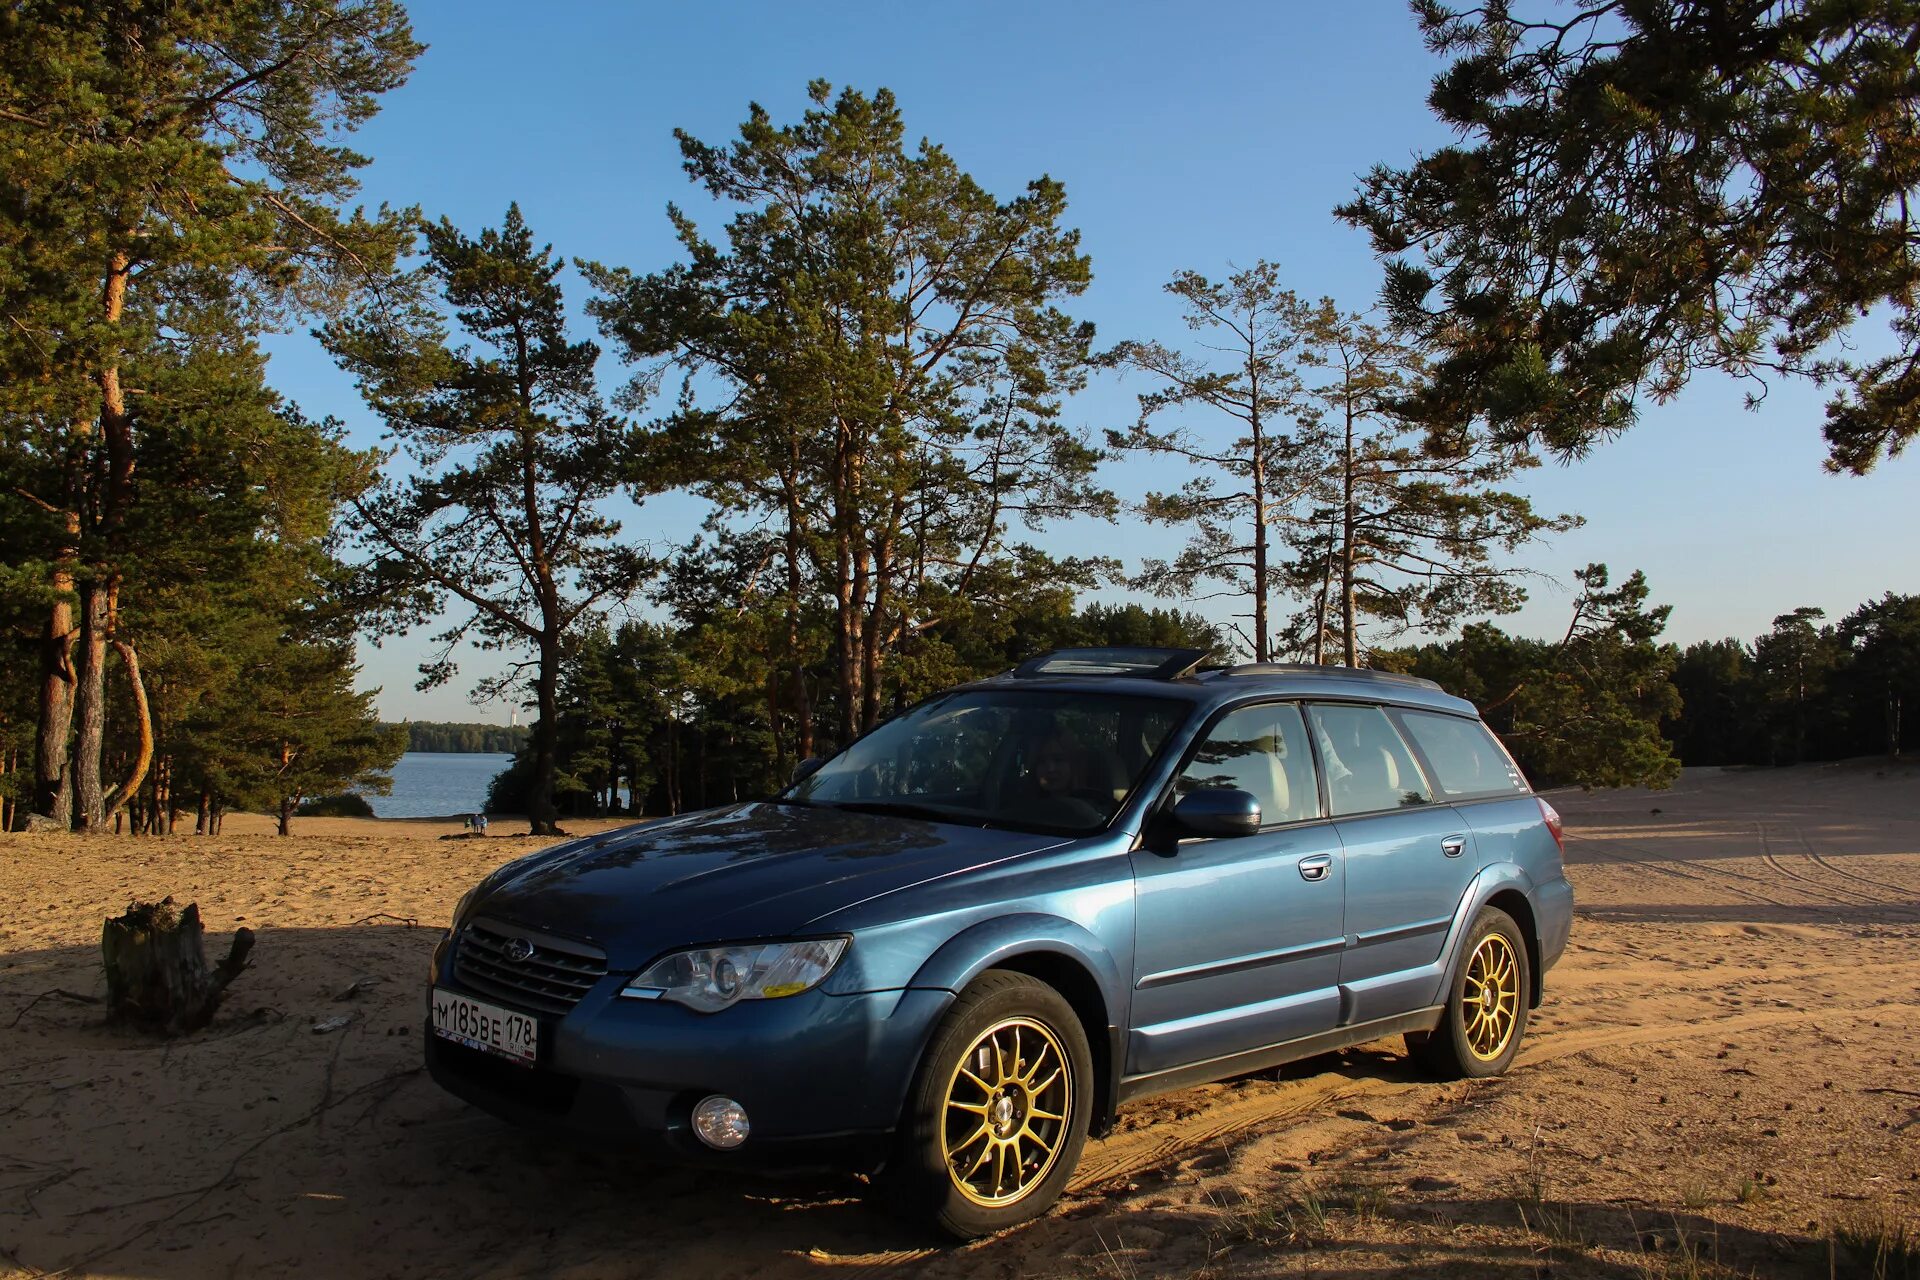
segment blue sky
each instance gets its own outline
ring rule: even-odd
[[[1423,105],[1436,62],[1422,47],[1412,17],[1394,0],[1306,3],[980,3],[925,6],[868,3],[520,4],[436,1],[411,6],[417,34],[430,45],[410,81],[357,136],[368,203],[417,204],[472,231],[497,222],[510,200],[561,254],[652,270],[676,252],[663,211],[670,200],[707,215],[679,166],[674,127],[715,142],[730,137],[753,100],[784,121],[803,111],[808,79],[895,91],[912,135],[934,138],[989,189],[1006,197],[1043,172],[1064,182],[1096,279],[1073,311],[1097,324],[1102,345],[1126,338],[1187,336],[1161,286],[1182,267],[1213,275],[1264,256],[1280,263],[1295,290],[1358,308],[1373,303],[1380,274],[1363,235],[1330,216],[1372,163],[1400,161],[1447,138]],[[1572,467],[1549,463],[1520,482],[1544,509],[1583,513],[1586,527],[1529,550],[1520,562],[1548,576],[1508,627],[1544,635],[1562,626],[1572,570],[1594,560],[1647,571],[1657,601],[1675,604],[1670,639],[1756,635],[1778,613],[1808,603],[1838,615],[1883,590],[1920,590],[1911,536],[1914,458],[1892,462],[1863,480],[1822,473],[1821,393],[1807,386],[1775,386],[1759,412],[1742,409],[1743,387],[1710,376],[1669,405],[1648,407],[1634,431]],[[470,653],[455,684],[423,695],[412,689],[424,639],[406,638],[363,649],[363,687],[380,686],[385,717],[506,720],[507,707],[470,705],[466,690],[494,658]],[[360,444],[379,437],[349,382],[304,333],[271,340],[273,384],[310,413],[342,417]],[[1124,519],[1119,527],[1087,522],[1054,529],[1046,543],[1060,553],[1169,554],[1176,535]],[[1069,418],[1094,432],[1131,421],[1140,384],[1115,374],[1072,401]],[[628,519],[629,535],[663,544],[685,539],[699,518],[692,502],[652,501]],[[1142,465],[1117,463],[1103,477],[1123,498],[1138,498],[1151,481]]]

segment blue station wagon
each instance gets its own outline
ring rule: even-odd
[[[808,761],[781,795],[558,844],[499,868],[465,896],[434,956],[426,1046],[429,1071],[450,1092],[512,1121],[637,1152],[740,1169],[835,1168],[867,1173],[890,1206],[963,1238],[997,1230],[1044,1212],[1066,1185],[1089,1133],[1100,1134],[1128,1100],[1397,1034],[1424,1067],[1447,1076],[1492,1076],[1509,1066],[1571,923],[1558,820],[1469,704],[1423,679],[1339,668],[1262,664],[1202,670],[1202,651],[1063,650],[926,700],[824,762]]]

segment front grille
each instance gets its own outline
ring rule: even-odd
[[[533,934],[490,922],[472,922],[460,934],[454,971],[458,980],[477,994],[496,997],[538,1012],[566,1014],[606,972],[605,954],[586,944]],[[532,944],[531,954],[521,959],[509,958],[510,943]]]

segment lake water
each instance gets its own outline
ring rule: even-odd
[[[477,813],[482,809],[489,782],[512,763],[512,755],[485,753],[434,753],[410,752],[403,754],[392,770],[393,788],[389,796],[367,796],[376,816],[383,818],[436,817]]]

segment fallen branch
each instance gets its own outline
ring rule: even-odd
[[[60,998],[80,1003],[97,1004],[101,1002],[99,997],[72,992],[62,989],[52,989],[36,996],[19,1010],[8,1025],[9,1030],[16,1027],[28,1011],[43,1001],[52,998]]]
[[[369,924],[375,921],[384,919],[394,921],[408,928],[418,927],[418,919],[412,916],[402,916],[384,912],[378,912],[351,922],[348,927]]]

